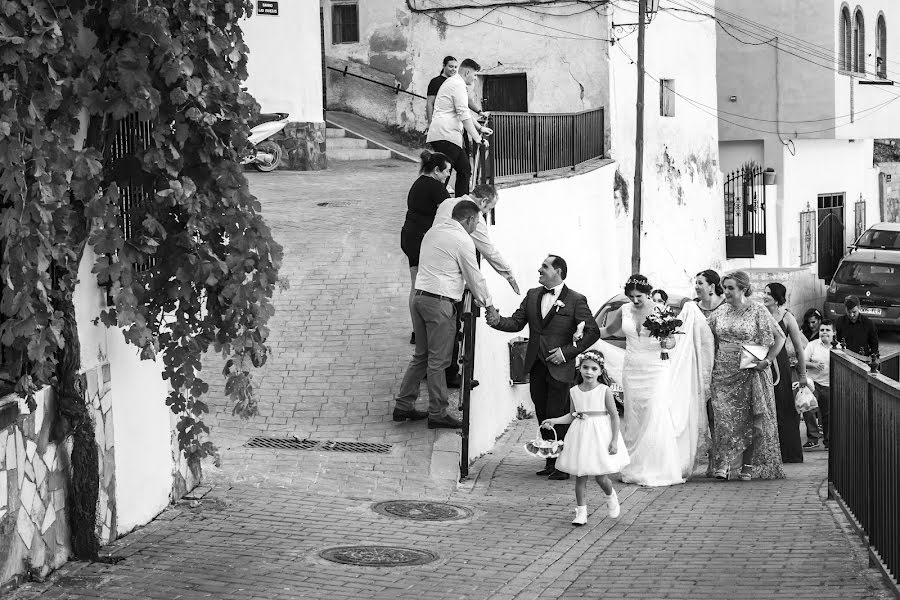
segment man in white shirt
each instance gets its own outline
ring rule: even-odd
[[[412,312],[416,343],[415,351],[405,374],[395,401],[393,420],[398,421],[428,419],[428,428],[460,428],[462,423],[447,412],[449,404],[445,370],[450,364],[456,331],[456,304],[461,301],[467,284],[478,304],[494,310],[486,283],[478,267],[474,244],[470,236],[481,217],[481,211],[473,201],[461,201],[453,209],[450,220],[437,223],[424,235],[420,251],[420,261]],[[418,397],[420,384],[426,373],[429,398],[429,411],[425,412],[415,410],[415,402]]]
[[[804,350],[807,370],[814,384],[815,394],[819,408],[820,423],[823,431],[823,445],[828,448],[830,439],[829,432],[830,402],[830,354],[834,332],[834,321],[827,319],[821,322],[819,330],[819,338],[811,341]],[[813,448],[818,446],[818,437],[807,434],[808,441],[803,448]],[[806,421],[807,427],[811,428],[810,422]]]
[[[498,274],[506,279],[516,294],[520,293],[518,285],[512,272],[512,268],[492,242],[484,218],[478,220],[477,226],[471,234],[476,249]],[[498,203],[499,197],[496,189],[490,184],[479,184],[468,194],[460,198],[449,198],[440,204],[435,215],[435,223],[452,219],[451,214],[454,207],[461,201],[470,200],[479,206],[483,215],[488,215]]]
[[[449,158],[456,173],[455,196],[461,197],[468,193],[471,175],[471,166],[467,155],[464,150],[463,131],[467,132],[474,143],[487,145],[487,141],[482,138],[481,131],[490,132],[477,123],[470,113],[467,86],[474,83],[476,73],[481,69],[477,62],[467,58],[463,60],[456,74],[448,78],[440,87],[435,98],[433,113],[426,140],[436,151],[444,154]]]

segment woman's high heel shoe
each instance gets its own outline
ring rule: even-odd
[[[727,468],[725,469],[716,469],[714,472],[714,477],[719,480],[727,480],[728,478],[728,470]]]
[[[742,467],[741,471],[738,476],[738,479],[742,481],[750,481],[752,478],[752,465],[744,464]]]

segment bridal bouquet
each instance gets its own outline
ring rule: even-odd
[[[675,339],[673,335],[683,333],[676,330],[684,323],[677,316],[673,309],[669,306],[656,310],[645,319],[643,325],[649,332],[651,337],[655,337],[659,339],[661,350],[660,356],[661,360],[669,360],[668,350],[674,348],[675,344]]]

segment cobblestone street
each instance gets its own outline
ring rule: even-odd
[[[542,463],[524,453],[521,446],[534,435],[534,421],[514,421],[491,452],[477,460],[462,485],[434,471],[433,450],[437,435],[422,422],[392,422],[393,399],[411,352],[407,305],[408,271],[398,243],[407,190],[417,172],[414,164],[390,160],[364,163],[336,163],[326,172],[247,174],[277,240],[285,246],[284,274],[291,287],[278,293],[270,340],[274,355],[256,378],[261,415],[247,422],[233,416],[220,388],[218,360],[208,360],[212,436],[223,454],[220,468],[205,463],[203,484],[157,519],[105,548],[103,554],[122,559],[112,564],[69,563],[44,582],[30,582],[11,594],[11,600],[39,598],[206,599],[383,598],[468,599],[626,598],[735,599],[749,598],[890,599],[878,572],[868,567],[864,548],[834,503],[825,501],[826,452],[807,452],[805,463],[785,465],[787,480],[725,483],[702,477],[682,486],[647,488],[616,483],[623,510],[618,520],[607,518],[598,486],[590,484],[588,526],[573,528],[574,482],[534,477]],[[359,567],[326,561],[319,553],[334,546],[393,546],[434,553],[436,560],[419,566]],[[254,436],[393,444],[386,454],[248,448],[243,445]],[[460,519],[440,522],[398,518],[375,511],[373,505],[382,500],[428,500],[446,502],[469,511]]]

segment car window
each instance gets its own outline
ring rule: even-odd
[[[868,230],[861,235],[856,247],[866,248],[896,249],[900,250],[900,232],[895,231],[873,230]]]
[[[857,262],[853,261],[843,263],[834,276],[834,281],[840,284],[853,285],[859,285],[871,287],[900,287],[900,266],[880,263]]]

